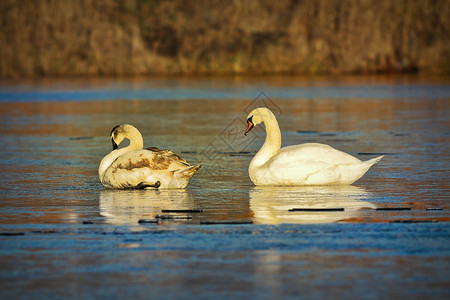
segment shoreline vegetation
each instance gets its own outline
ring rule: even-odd
[[[231,75],[254,75],[283,74],[295,75],[326,74],[421,73],[450,74],[450,0],[327,0],[321,1],[271,0],[247,1],[209,1],[81,0],[52,1],[48,0],[2,0],[0,4],[0,78],[13,78],[61,76]]]

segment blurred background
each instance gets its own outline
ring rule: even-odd
[[[340,0],[306,1],[297,0],[213,1],[79,0],[54,1],[50,0],[1,0],[0,5],[0,76],[10,78],[49,76],[83,76],[152,75],[283,74],[348,74],[418,72],[446,74],[450,73],[450,0]]]

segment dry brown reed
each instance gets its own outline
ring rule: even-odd
[[[163,1],[126,0],[1,0],[0,5],[0,77],[73,76],[168,74],[250,74],[283,73],[292,74],[402,72],[450,72],[450,0],[295,0],[223,1],[215,0]]]

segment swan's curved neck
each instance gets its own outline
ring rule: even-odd
[[[133,129],[128,131],[125,135],[125,138],[129,138],[130,143],[128,146],[120,149],[114,150],[104,157],[101,162],[99,166],[98,172],[101,180],[104,174],[111,164],[120,156],[130,151],[139,150],[143,148],[143,140],[142,136],[138,130],[133,128]]]
[[[274,115],[270,111],[266,114],[262,115],[262,121],[265,125],[266,131],[266,138],[264,143],[262,147],[255,156],[252,160],[250,164],[250,168],[252,168],[260,166],[267,162],[270,158],[277,154],[280,149],[281,145],[281,134],[278,123]]]
[[[130,140],[130,144],[128,147],[122,148],[128,150],[124,152],[135,150],[139,150],[143,148],[143,140],[142,136],[138,130],[134,128],[133,129],[127,132],[125,136],[127,138]]]

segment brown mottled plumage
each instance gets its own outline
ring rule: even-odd
[[[171,150],[167,149],[162,150],[156,147],[148,147],[144,149],[146,149],[160,154],[164,156],[165,157],[169,157],[173,160],[175,160],[187,166],[190,166],[190,164],[185,160]]]
[[[188,183],[190,179],[201,166],[200,164],[192,166],[185,160],[170,150],[162,150],[153,146],[142,150],[143,143],[142,136],[136,128],[128,124],[115,126],[111,132],[111,136],[113,147],[113,151],[104,157],[99,167],[99,176],[102,183],[105,187],[121,189],[154,187],[158,188],[184,188]],[[117,150],[117,146],[126,138],[130,140],[130,146]]]

